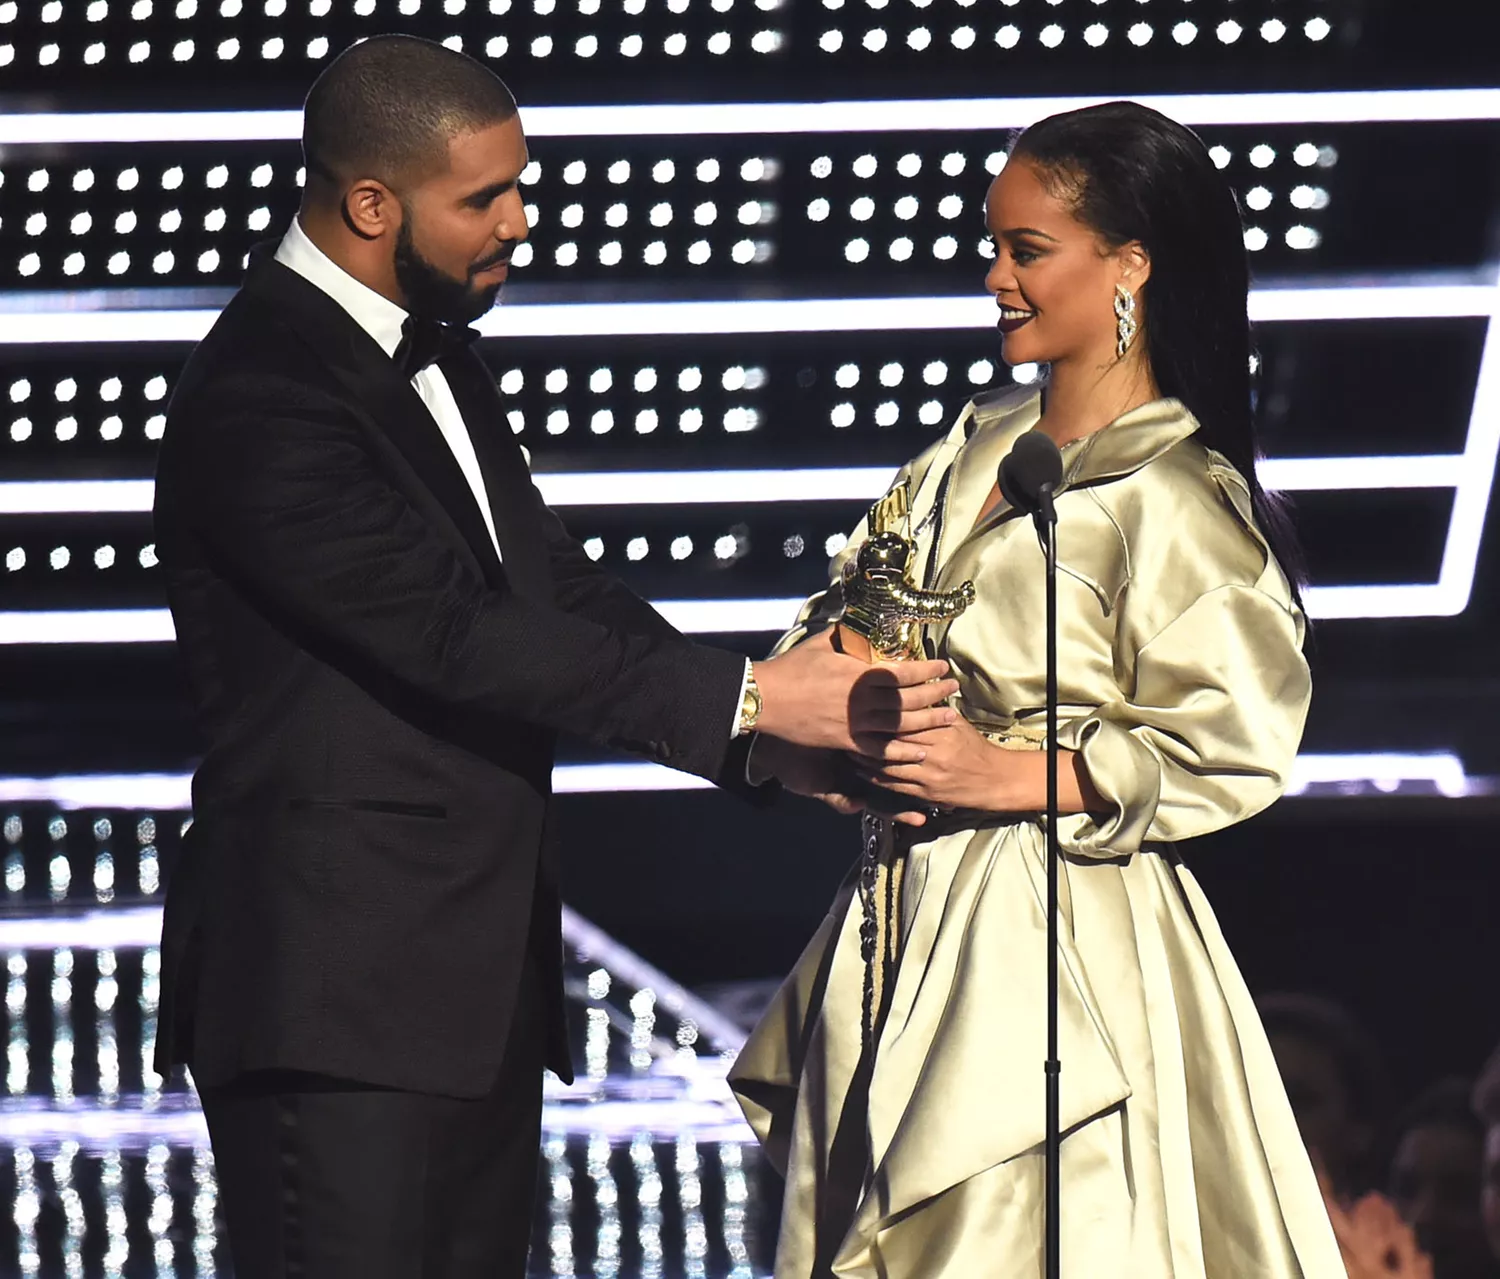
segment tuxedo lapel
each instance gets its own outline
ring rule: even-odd
[[[508,581],[469,483],[422,398],[380,346],[327,294],[273,258],[256,256],[243,290],[288,323],[315,352],[331,374],[344,386],[353,402],[397,448],[461,538],[485,580],[495,586]]]
[[[471,349],[454,354],[439,365],[453,393],[476,451],[508,577],[517,591],[534,599],[552,601],[554,590],[544,533],[539,523],[529,468],[502,412],[503,406],[489,373],[478,354]]]

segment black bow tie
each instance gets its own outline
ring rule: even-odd
[[[480,336],[477,329],[444,323],[409,315],[402,325],[402,338],[392,357],[407,379],[415,378],[421,371],[465,349]]]

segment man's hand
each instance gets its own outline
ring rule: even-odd
[[[763,733],[805,746],[853,752],[869,746],[872,735],[912,734],[952,724],[958,715],[941,703],[958,691],[957,682],[945,678],[948,664],[940,661],[902,662],[872,666],[835,650],[831,628],[811,637],[776,658],[755,664],[754,671],[764,701],[758,728]]]
[[[762,734],[757,737],[750,759],[750,780],[758,784],[770,776],[776,777],[788,791],[822,802],[840,814],[851,815],[862,812],[867,805],[857,796],[849,793],[854,776],[844,757],[835,752],[800,746]],[[917,812],[895,814],[891,820],[916,827],[925,823],[924,815]]]

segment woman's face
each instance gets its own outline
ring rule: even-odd
[[[1138,323],[1144,320],[1139,291],[1149,273],[1149,262],[1138,241],[1112,251],[1092,229],[1075,219],[1063,198],[1050,192],[1035,167],[1022,157],[1007,165],[993,182],[987,196],[986,223],[997,253],[985,284],[1000,306],[1003,357],[1008,364],[1037,363],[1103,368],[1116,361],[1117,324],[1114,309],[1116,284],[1123,284],[1136,296]]]

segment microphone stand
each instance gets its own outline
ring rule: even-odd
[[[1045,1120],[1044,1271],[1046,1279],[1060,1279],[1060,1069],[1058,1038],[1059,1006],[1058,984],[1059,814],[1058,773],[1058,663],[1056,514],[1053,483],[1040,485],[1038,505],[1033,517],[1044,553],[1046,578],[1046,760],[1047,992],[1047,1039]]]

